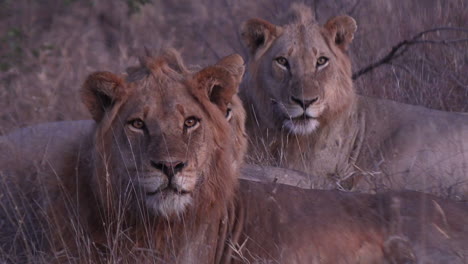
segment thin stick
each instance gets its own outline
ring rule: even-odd
[[[455,31],[468,32],[468,28],[448,27],[439,27],[430,29],[420,32],[412,37],[411,39],[407,39],[400,42],[396,45],[391,48],[390,52],[382,58],[362,68],[356,72],[352,75],[352,79],[354,80],[358,79],[361,75],[365,74],[384,64],[387,64],[404,54],[410,46],[417,44],[451,44],[461,42],[468,42],[468,38],[455,39],[451,40],[420,40],[424,35],[429,33],[441,31]]]

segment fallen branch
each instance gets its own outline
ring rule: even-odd
[[[441,31],[459,31],[468,33],[468,28],[446,27],[440,27],[423,31],[417,34],[408,40],[404,40],[400,42],[396,45],[392,47],[389,53],[382,58],[371,64],[362,68],[356,72],[351,76],[354,81],[362,75],[367,73],[384,64],[387,64],[404,54],[410,46],[418,44],[450,44],[462,42],[468,42],[468,38],[455,39],[451,40],[426,40],[420,39],[425,35],[429,33]]]

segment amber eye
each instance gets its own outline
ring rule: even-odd
[[[143,129],[145,125],[144,121],[143,121],[140,119],[135,119],[130,122],[130,123],[133,128],[138,129]]]
[[[232,109],[231,108],[227,108],[226,115],[226,119],[229,120],[230,120],[230,119],[232,116]]]
[[[283,66],[288,67],[289,63],[288,65],[288,60],[286,58],[282,57],[279,57],[275,59],[277,63]]]
[[[199,121],[197,118],[193,117],[190,117],[185,120],[184,125],[187,128],[191,128],[197,125]]]
[[[318,58],[317,61],[317,67],[320,66],[321,66],[325,65],[328,61],[329,59],[326,57],[322,56]]]

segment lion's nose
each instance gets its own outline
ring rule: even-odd
[[[291,100],[302,107],[304,110],[306,109],[311,105],[317,101],[319,97],[316,97],[312,99],[308,100],[304,99],[300,99],[293,96],[291,96]]]
[[[151,161],[151,165],[155,168],[161,171],[167,176],[171,178],[179,172],[186,166],[186,162],[178,161],[159,161],[157,162]]]

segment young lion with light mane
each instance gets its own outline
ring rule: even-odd
[[[247,72],[241,87],[241,96],[248,114],[247,128],[251,143],[249,154],[250,162],[273,165],[303,171],[311,174],[310,187],[357,189],[368,191],[383,189],[406,189],[417,190],[461,198],[468,195],[468,116],[356,95],[351,77],[351,65],[347,51],[357,27],[354,19],[348,16],[340,16],[330,19],[323,27],[317,23],[308,7],[295,4],[291,9],[287,22],[281,26],[259,19],[251,19],[244,24],[241,31],[244,42],[250,53]]]
[[[26,165],[20,154],[17,164],[9,158],[0,168],[0,183],[4,184],[0,198],[0,258],[10,262],[49,263],[331,263],[412,263],[429,259],[435,263],[461,263],[468,256],[468,212],[463,205],[415,192],[374,195],[328,191],[306,190],[278,184],[266,184],[238,179],[246,144],[243,122],[244,114],[236,93],[244,69],[241,57],[234,54],[194,74],[186,69],[177,53],[171,51],[160,57],[145,59],[140,67],[131,69],[126,79],[108,72],[98,72],[90,75],[83,86],[83,99],[96,122],[88,132],[66,140],[71,143],[60,147],[54,145],[48,150],[56,153],[45,155],[45,172]],[[22,247],[25,252],[20,262],[7,253],[20,254]],[[17,134],[26,138],[37,137],[26,132]]]

